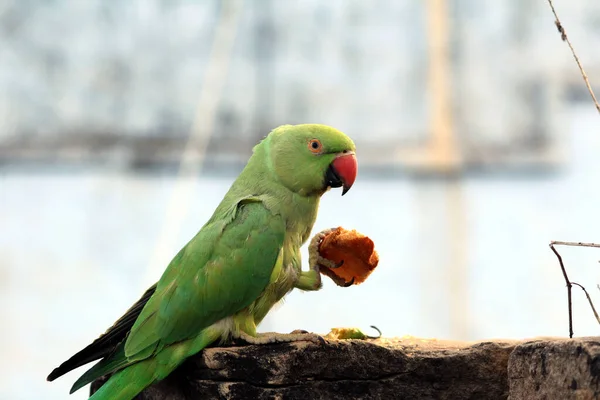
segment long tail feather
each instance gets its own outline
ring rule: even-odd
[[[89,400],[131,400],[144,389],[155,381],[154,373],[156,360],[144,360],[128,367],[116,373],[89,398]]]
[[[163,379],[179,366],[186,358],[197,353],[218,339],[222,333],[220,329],[208,328],[195,338],[173,344],[162,349],[156,354],[149,358],[132,363],[125,358],[123,347],[118,348],[122,356],[116,354],[114,358],[103,360],[88,371],[74,384],[71,393],[98,378],[110,373],[115,372],[100,388],[97,392],[92,395],[89,400],[131,400],[145,388],[155,382]]]
[[[121,342],[125,340],[131,328],[145,305],[156,290],[156,284],[147,290],[141,298],[118,320],[103,334],[99,338],[64,362],[50,373],[47,378],[48,381],[52,381],[76,368],[98,359],[104,358],[109,356]]]
[[[73,393],[94,380],[113,372],[117,371],[132,363],[125,357],[124,350],[124,345],[122,342],[113,355],[103,359],[88,370],[74,383],[70,391],[70,395]]]

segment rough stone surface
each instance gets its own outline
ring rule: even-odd
[[[321,345],[305,342],[256,346],[210,348],[191,358],[167,378],[145,390],[137,400],[231,399],[452,399],[496,400],[508,398],[507,366],[509,357],[517,342],[504,341],[470,343],[406,338],[392,339],[329,341]],[[92,393],[102,384],[102,380],[92,383]]]
[[[523,343],[517,346],[510,357],[508,368],[510,391],[510,400],[528,399],[532,400],[553,399],[575,400],[600,399],[600,338],[580,338],[578,339],[539,339]]]

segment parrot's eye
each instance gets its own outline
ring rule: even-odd
[[[311,152],[314,153],[320,153],[322,149],[322,145],[320,141],[317,139],[311,139],[308,143],[308,147]]]

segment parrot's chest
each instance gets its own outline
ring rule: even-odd
[[[299,249],[299,245],[295,241],[287,239],[285,242],[282,250],[283,254],[282,266],[277,275],[270,283],[270,290],[273,294],[274,300],[276,302],[280,300],[290,291],[292,290],[300,276],[301,270],[301,261]]]
[[[294,254],[288,256],[287,258],[284,252],[283,264],[278,277],[273,283],[274,285],[274,290],[277,294],[277,302],[294,287],[300,275],[301,269],[300,259]]]
[[[270,282],[264,291],[251,307],[254,317],[255,323],[258,325],[266,315],[270,309],[284,297],[288,293],[293,289],[300,275],[299,259],[295,262],[296,258],[288,255],[284,251],[282,264],[278,271],[272,275]]]

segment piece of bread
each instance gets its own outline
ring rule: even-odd
[[[377,266],[379,261],[378,255],[374,248],[374,243],[370,238],[354,230],[347,230],[341,227],[331,230],[323,231],[323,235],[318,246],[318,252],[320,257],[331,262],[319,262],[320,272],[329,277],[340,286],[348,286],[364,282],[371,273]],[[341,265],[335,269],[330,267],[336,265]]]

